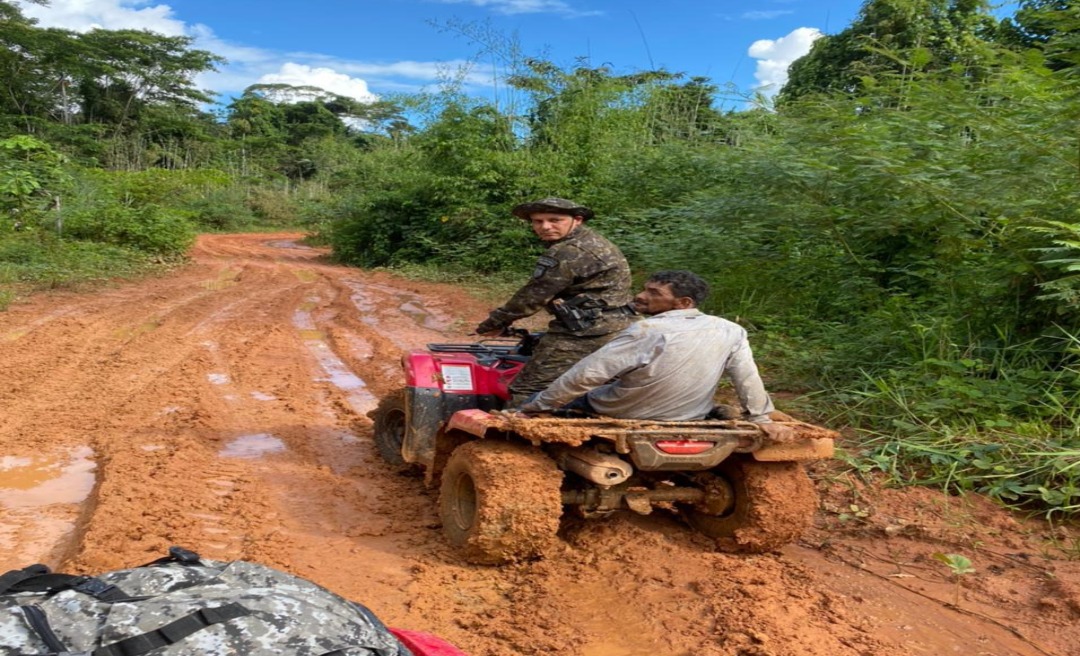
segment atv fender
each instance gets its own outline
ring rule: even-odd
[[[436,437],[443,422],[444,405],[443,392],[435,388],[409,388],[406,395],[405,412],[405,427],[401,450],[403,459],[407,462],[417,464],[430,469],[434,462],[436,453]]]
[[[475,409],[460,410],[453,414],[447,426],[448,430],[458,430],[477,437],[484,438],[489,429],[503,429],[505,424],[503,420],[483,410]]]

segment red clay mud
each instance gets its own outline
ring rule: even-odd
[[[126,283],[92,294],[50,293],[33,297],[0,314],[0,571],[40,561],[67,571],[93,572],[145,563],[178,544],[214,559],[250,559],[300,575],[368,605],[391,625],[441,634],[474,656],[550,655],[571,656],[767,656],[1080,655],[1080,563],[1080,533],[1017,517],[977,497],[951,498],[927,489],[884,489],[817,464],[810,471],[823,504],[802,541],[765,555],[725,554],[672,513],[618,514],[603,520],[565,519],[543,558],[494,567],[467,564],[448,545],[438,521],[438,492],[419,475],[387,465],[376,456],[367,413],[379,397],[402,385],[399,362],[403,349],[460,339],[489,309],[458,288],[329,265],[324,251],[301,246],[299,233],[202,236],[188,265],[161,278]],[[934,553],[957,553],[971,558],[976,571],[955,581]]]

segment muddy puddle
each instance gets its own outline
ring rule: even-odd
[[[311,250],[315,250],[309,247],[292,240],[272,240],[263,243],[268,247],[286,249]]]
[[[48,455],[0,457],[0,566],[0,571],[28,565],[30,561],[54,564],[70,541],[83,505],[93,490],[96,480],[92,448],[81,446],[73,449]],[[49,554],[44,560],[40,554]]]
[[[6,456],[0,457],[0,506],[7,508],[22,508],[58,504],[82,503],[93,489],[95,463],[91,458],[94,452],[88,447],[79,447],[69,452],[55,456],[42,456],[26,457]]]
[[[284,452],[287,448],[282,440],[272,435],[265,433],[257,433],[259,434],[242,435],[228,442],[219,452],[220,457],[233,458],[257,458],[270,454]]]
[[[350,407],[358,414],[362,416],[377,405],[378,401],[368,388],[367,383],[354,373],[334,352],[317,326],[311,311],[319,299],[313,298],[295,311],[293,317],[293,324],[299,330],[304,342],[319,364],[324,375],[316,379],[319,382],[328,382],[343,392]]]
[[[401,312],[412,319],[420,326],[431,330],[440,331],[448,330],[449,322],[444,319],[437,317],[424,307],[421,302],[414,298],[405,297],[399,308]]]
[[[379,324],[379,319],[376,315],[379,304],[376,300],[376,296],[385,298],[387,303],[395,305],[398,314],[408,318],[416,325],[422,328],[438,332],[444,332],[450,329],[453,319],[445,313],[428,307],[420,295],[389,286],[376,284],[364,284],[354,281],[346,281],[347,286],[352,290],[350,297],[353,304],[360,312],[361,320],[370,325],[375,326]],[[386,335],[400,347],[407,348],[407,344],[397,342],[392,332]]]

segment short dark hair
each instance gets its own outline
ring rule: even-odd
[[[687,297],[691,299],[696,307],[708,297],[710,290],[708,283],[699,276],[687,270],[666,270],[653,273],[647,281],[669,285],[673,294],[676,298]]]

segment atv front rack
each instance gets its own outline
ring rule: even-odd
[[[518,349],[518,341],[504,342],[492,343],[488,342],[472,343],[432,343],[426,345],[427,349],[433,352],[446,353],[466,353],[480,356],[501,357],[515,354]]]

